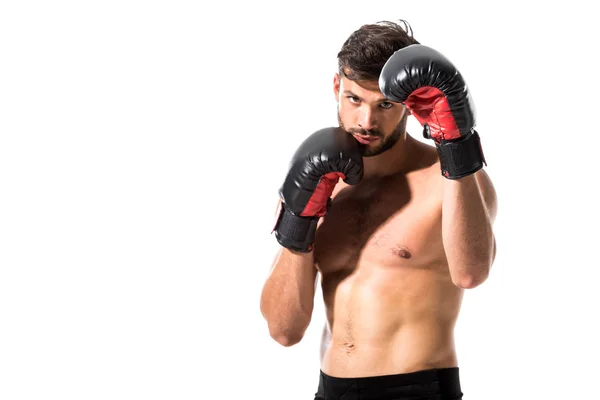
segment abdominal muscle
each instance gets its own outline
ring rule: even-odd
[[[349,276],[342,278],[333,274],[322,276],[322,285],[328,323],[322,345],[322,369],[327,375],[342,377],[376,376],[412,372],[426,369],[452,367],[457,366],[453,332],[462,297],[462,291],[450,282],[447,275],[435,269],[415,269],[367,268],[359,267]]]

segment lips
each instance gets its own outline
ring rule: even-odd
[[[377,137],[369,136],[355,135],[357,134],[353,135],[355,138],[359,143],[367,145],[379,140],[379,138]]]

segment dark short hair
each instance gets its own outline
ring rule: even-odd
[[[409,45],[419,43],[413,36],[412,29],[407,21],[399,20],[398,22],[382,21],[372,24],[363,25],[349,36],[343,45],[337,56],[340,75],[352,80],[377,80],[385,63],[394,52]]]

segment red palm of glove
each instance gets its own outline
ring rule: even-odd
[[[322,176],[305,208],[300,215],[303,216],[316,216],[320,217],[324,216],[327,212],[329,199],[340,178],[345,180],[345,174],[338,172],[331,172]]]
[[[430,138],[439,143],[443,140],[450,140],[459,139],[461,135],[445,95],[437,88],[433,87],[421,87],[410,94],[404,104],[406,106],[425,129],[424,133],[425,137]]]

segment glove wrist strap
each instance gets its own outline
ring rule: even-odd
[[[295,215],[282,202],[280,213],[275,226],[274,230],[277,241],[284,247],[300,252],[308,252],[312,251],[315,234],[318,222],[320,217],[307,217]]]
[[[449,179],[458,179],[472,174],[483,168],[484,164],[487,165],[481,146],[480,139],[478,132],[474,131],[457,140],[449,141],[442,140],[440,143],[436,143],[436,147],[439,155],[442,173],[443,176]]]

